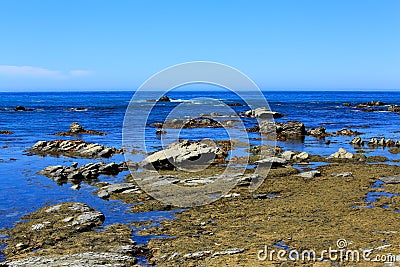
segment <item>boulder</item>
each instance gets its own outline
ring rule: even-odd
[[[26,111],[27,109],[25,107],[21,106],[17,106],[17,108],[16,106],[14,110],[17,111]]]
[[[180,143],[174,143],[170,145],[167,149],[156,152],[144,159],[141,163],[141,167],[148,169],[152,166],[156,169],[174,169],[178,166],[182,167],[186,166],[195,165],[207,165],[215,159],[219,153],[221,149],[213,147],[201,142],[191,142],[186,140]]]
[[[388,107],[388,111],[393,112],[400,112],[400,106],[396,105],[392,105]]]
[[[166,96],[163,96],[156,101],[158,102],[171,102],[171,100],[168,96],[164,95]]]
[[[354,158],[354,155],[352,153],[348,152],[342,148],[339,148],[338,152],[336,152],[330,155],[328,158],[333,158],[346,159],[350,159]]]
[[[262,159],[255,162],[255,164],[260,165],[266,165],[271,164],[271,167],[278,167],[282,166],[287,163],[287,160],[282,158],[276,157],[266,157]]]
[[[266,119],[273,119],[282,118],[283,116],[284,115],[277,112],[272,111],[267,108],[258,108],[254,110],[249,110],[243,113],[244,116],[253,118]]]
[[[319,176],[321,176],[321,172],[316,170],[311,171],[305,172],[298,174],[296,175],[304,178],[311,178],[309,179]]]
[[[305,127],[303,123],[298,121],[291,121],[284,123],[276,123],[269,121],[264,121],[260,123],[259,127],[259,131],[263,134],[270,135],[276,133],[278,138],[281,136],[290,137],[303,136],[306,134]]]
[[[360,136],[356,136],[355,139],[354,137],[350,143],[351,144],[354,146],[363,146],[364,142],[362,140]]]
[[[352,136],[359,135],[360,133],[356,131],[353,131],[349,129],[344,128],[340,130],[333,133],[333,134],[337,135],[348,136]]]
[[[306,152],[302,152],[298,154],[293,157],[294,160],[298,160],[302,161],[303,160],[307,160],[309,158],[309,154]]]
[[[85,131],[85,130],[79,123],[75,122],[73,122],[70,126],[70,132],[73,133],[79,133]]]
[[[289,161],[290,160],[294,159],[293,158],[296,154],[295,152],[291,151],[286,151],[282,153],[281,156],[283,158]]]
[[[326,132],[326,128],[321,126],[320,126],[316,128],[313,128],[307,131],[307,135],[310,135],[316,137],[324,137],[328,135]]]

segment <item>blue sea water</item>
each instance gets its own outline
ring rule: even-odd
[[[76,159],[64,157],[42,157],[29,155],[26,150],[39,140],[61,139],[53,133],[68,130],[71,123],[77,121],[86,128],[106,132],[107,136],[79,136],[84,140],[118,148],[122,148],[122,131],[125,113],[134,92],[47,92],[45,93],[0,93],[0,130],[13,131],[14,135],[0,135],[0,229],[11,227],[20,217],[41,207],[67,201],[82,201],[106,214],[106,225],[117,222],[126,223],[130,221],[149,220],[160,221],[165,218],[173,218],[173,212],[157,212],[138,214],[128,214],[129,207],[118,201],[104,201],[93,194],[95,187],[84,184],[79,191],[73,190],[67,184],[60,186],[37,172],[49,165],[68,165],[75,161],[82,164],[94,161],[87,159]],[[264,95],[272,110],[286,115],[277,121],[300,120],[308,127],[325,126],[329,133],[346,127],[363,132],[362,139],[384,136],[391,139],[400,140],[400,114],[385,112],[360,112],[353,108],[343,106],[343,102],[359,103],[374,100],[400,105],[400,92],[338,92],[328,91],[324,92],[310,91],[265,91]],[[179,90],[169,92],[168,96],[175,101],[168,103],[158,103],[146,124],[162,121],[172,109],[181,103],[190,103],[189,107],[193,112],[206,113],[223,111],[221,103],[217,103],[204,112],[200,98],[211,98],[227,103],[243,102],[237,95],[223,91],[186,91]],[[302,142],[278,142],[277,145],[289,150],[302,151],[327,156],[337,151],[340,146],[351,152],[357,152],[349,143],[352,137],[333,136],[328,138],[332,142],[327,146],[324,140],[308,137]],[[225,139],[229,137],[224,129],[184,129],[178,135],[184,139]],[[145,135],[148,151],[160,150],[160,139],[155,133],[153,128],[148,128]],[[383,155],[393,159],[399,159],[399,155],[393,155],[383,148],[373,149],[365,148],[362,152],[368,155]],[[148,101],[156,98],[157,92],[148,92],[144,99],[135,99],[138,110],[154,103]],[[124,172],[115,177],[100,176],[100,181],[119,182],[129,172]],[[262,100],[251,92],[245,92],[246,99],[263,104]],[[123,155],[116,155],[104,162],[124,161]],[[233,106],[233,110],[238,113],[248,110],[246,106]],[[15,106],[23,106],[31,110],[24,112],[14,112]],[[250,119],[244,119],[246,127],[254,126],[255,122]],[[183,118],[187,115],[183,110],[174,115]],[[85,111],[73,111],[79,107],[84,107]],[[170,142],[175,140],[168,140],[169,130],[164,139]],[[138,125],[144,123],[139,120]],[[257,137],[257,133],[250,136]],[[67,139],[72,137],[61,137]]]

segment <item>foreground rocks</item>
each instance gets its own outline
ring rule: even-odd
[[[203,142],[191,142],[186,140],[180,143],[174,143],[170,145],[167,149],[156,152],[143,160],[140,165],[146,169],[151,169],[153,166],[156,170],[163,169],[172,170],[178,167],[182,167],[196,165],[207,165],[213,161],[218,158],[225,158],[227,155],[227,151],[218,147],[211,146]]]
[[[55,135],[62,136],[74,136],[79,134],[83,134],[100,135],[106,135],[106,133],[93,130],[87,130],[82,127],[79,123],[75,122],[73,122],[70,126],[70,130],[66,132],[60,132],[55,134]]]
[[[120,264],[131,265],[137,261],[134,255],[139,251],[130,237],[131,231],[127,226],[115,224],[107,227],[102,232],[94,232],[93,230],[102,224],[105,218],[101,212],[97,211],[83,203],[74,203],[69,202],[42,208],[22,218],[24,221],[16,224],[14,228],[8,231],[9,238],[7,241],[8,245],[5,251],[7,258],[6,266],[120,266]]]
[[[33,146],[29,150],[29,151],[39,155],[46,155],[59,156],[61,155],[69,157],[97,158],[108,158],[115,154],[123,153],[123,151],[108,147],[95,143],[88,143],[81,140],[55,140],[53,141],[39,141]]]
[[[124,162],[117,164],[114,162],[108,164],[101,162],[96,163],[92,163],[86,164],[78,168],[78,163],[73,163],[70,167],[58,165],[59,166],[50,166],[43,169],[40,173],[50,178],[58,183],[62,183],[69,182],[73,184],[78,184],[83,181],[88,181],[96,179],[102,174],[105,175],[116,175],[123,171],[127,171],[128,169],[127,164]]]

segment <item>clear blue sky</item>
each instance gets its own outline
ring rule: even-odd
[[[262,1],[161,1],[139,1],[59,0],[2,0],[0,4],[0,91],[35,90],[118,90],[135,89],[151,75],[166,67],[183,62],[198,60],[214,61],[230,65],[245,73],[263,89],[400,89],[400,1],[392,0],[372,1],[368,0]]]

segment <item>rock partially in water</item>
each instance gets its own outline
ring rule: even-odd
[[[7,130],[2,130],[1,129],[0,134],[5,135],[12,135],[15,133]]]
[[[254,110],[249,110],[243,113],[244,116],[253,118],[266,119],[273,119],[282,118],[283,116],[284,115],[277,112],[272,111],[267,108],[258,108]]]
[[[27,109],[23,106],[17,106],[17,108],[16,106],[14,110],[17,111],[27,111]]]
[[[81,140],[55,140],[51,141],[39,141],[28,150],[39,155],[46,155],[59,156],[61,155],[69,157],[95,158],[102,158],[100,157],[108,158],[115,154],[123,153],[123,151],[108,147],[95,143],[88,143]]]
[[[72,163],[71,167],[59,165],[55,166],[49,166],[43,169],[40,173],[50,178],[59,183],[62,183],[68,181],[75,184],[85,181],[96,179],[102,174],[105,175],[116,175],[121,172],[128,170],[126,163],[122,162],[118,164],[114,162],[110,163],[98,162],[96,163],[89,163],[82,166],[78,168],[77,163]]]
[[[167,96],[165,95],[163,96],[156,101],[158,102],[171,102],[171,99]]]
[[[131,239],[132,231],[128,226],[120,224],[116,224],[105,227],[102,231],[94,231],[95,228],[101,226],[105,219],[104,215],[100,212],[83,203],[75,202],[68,202],[42,208],[23,217],[21,222],[17,223],[14,228],[8,231],[9,238],[7,241],[8,245],[5,251],[7,258],[6,266],[131,266],[138,260],[134,257],[139,250]]]
[[[289,121],[285,123],[276,123],[269,121],[264,121],[260,123],[259,128],[259,132],[265,135],[272,137],[276,137],[277,140],[284,141],[287,139],[296,138],[303,138],[306,134],[305,127],[303,123],[298,121]]]
[[[307,135],[313,136],[319,138],[323,138],[327,136],[330,136],[330,134],[326,133],[326,128],[321,126],[320,126],[316,128],[313,128],[307,131]]]
[[[352,136],[359,135],[360,133],[356,131],[353,131],[349,129],[344,128],[338,131],[332,133],[336,135],[348,136]]]
[[[354,146],[363,146],[364,142],[362,140],[360,136],[356,136],[355,139],[354,137],[350,143],[351,144]]]
[[[271,167],[280,167],[286,164],[287,162],[288,161],[282,158],[276,157],[266,157],[262,159],[255,162],[258,165],[266,165],[271,164]]]
[[[393,175],[395,176],[390,176],[382,177],[379,179],[385,183],[390,184],[400,184],[400,175]]]
[[[80,134],[84,134],[99,135],[106,135],[106,133],[98,131],[92,130],[87,130],[83,128],[84,127],[79,124],[80,123],[74,122],[70,125],[70,130],[66,132],[60,132],[55,134],[55,135],[62,136],[72,136]]]
[[[224,124],[211,118],[205,117],[200,117],[196,118],[192,118],[183,120],[179,119],[175,119],[166,121],[165,122],[153,123],[151,126],[158,128],[185,129],[204,128],[220,128],[227,127],[231,124],[227,122],[229,121],[224,121]]]
[[[392,105],[388,107],[388,111],[393,112],[400,112],[400,106],[396,105]]]

